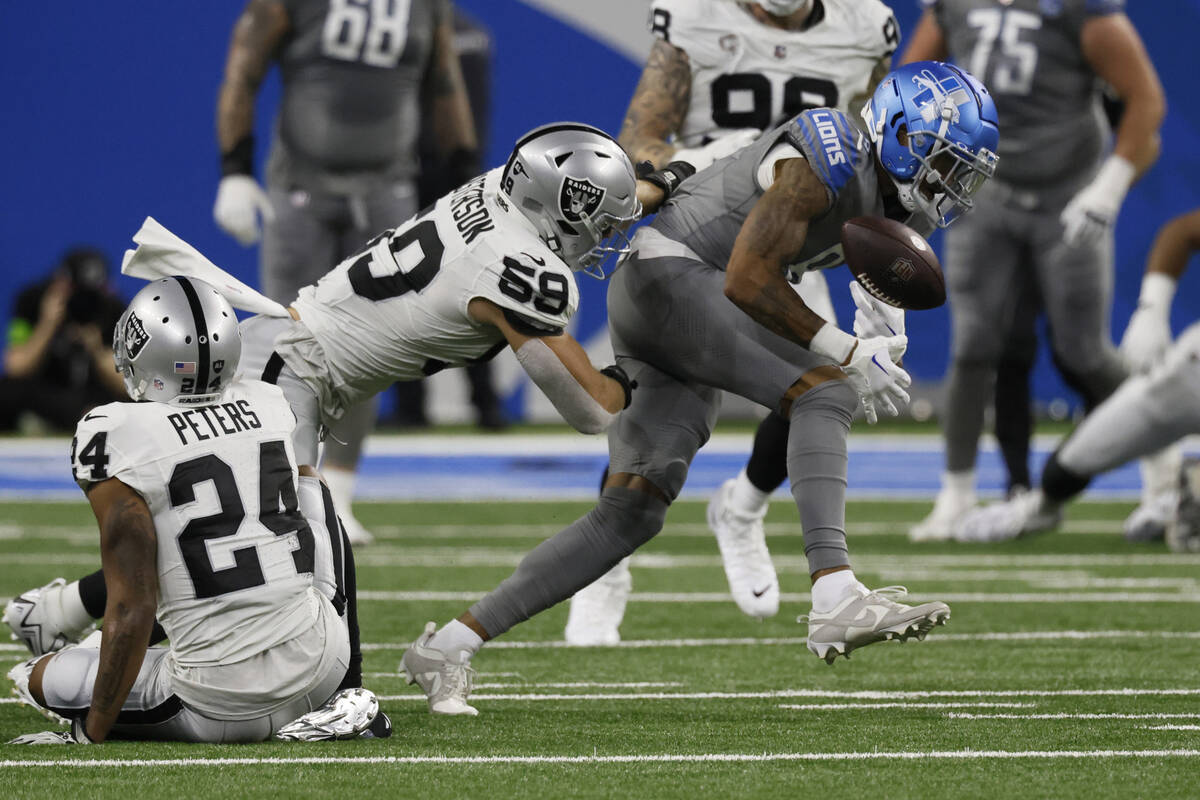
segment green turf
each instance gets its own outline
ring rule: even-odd
[[[669,797],[1127,797],[1184,798],[1200,796],[1199,757],[1188,755],[1063,758],[895,758],[746,761],[527,763],[364,763],[31,767],[8,764],[16,759],[103,759],[513,757],[577,757],[1005,751],[1199,751],[1200,730],[1152,730],[1153,725],[1200,725],[1200,694],[1048,695],[1069,690],[1200,690],[1199,559],[1172,558],[1162,546],[1126,544],[1117,532],[1128,504],[1083,504],[1072,508],[1068,533],[994,546],[909,544],[902,531],[926,509],[922,503],[853,503],[848,510],[852,551],[868,584],[905,583],[919,597],[955,596],[952,623],[921,643],[875,645],[827,667],[799,643],[593,648],[487,648],[475,659],[479,718],[431,718],[420,696],[394,675],[399,655],[428,618],[443,622],[465,609],[465,600],[408,599],[397,592],[484,592],[507,575],[520,554],[589,507],[584,503],[466,504],[360,504],[358,517],[380,534],[380,542],[358,554],[367,685],[383,697],[396,731],[389,741],[225,746],[114,742],[95,749],[0,747],[5,782],[0,797],[96,796],[347,797],[370,791],[388,796]],[[776,504],[769,518],[769,540],[787,599],[778,617],[760,623],[742,616],[731,601],[631,601],[622,632],[626,640],[802,637],[794,616],[807,610],[802,544],[787,504]],[[94,524],[84,504],[0,504],[0,596],[90,569],[98,560]],[[633,567],[636,593],[720,593],[725,585],[714,543],[704,532],[702,503],[679,503],[659,538],[642,550],[653,562]],[[567,611],[553,608],[499,640],[544,643],[559,639]],[[47,725],[31,709],[5,703],[0,706],[0,741]],[[972,719],[951,714],[1191,714],[1176,718]],[[1110,638],[988,639],[985,635],[1067,631],[1143,632]],[[653,693],[768,694],[772,696],[649,699]],[[909,707],[840,709],[832,705],[910,703]],[[896,692],[989,692],[994,694],[897,696]],[[21,657],[12,647],[0,651],[5,669]],[[941,708],[932,703],[1012,704]],[[661,683],[658,687],[613,687],[620,683]]]

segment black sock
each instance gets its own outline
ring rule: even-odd
[[[747,477],[753,485],[761,491],[769,494],[781,485],[787,477],[787,444],[790,425],[788,420],[773,411],[759,425],[755,435],[752,452],[746,466]]]
[[[85,610],[93,619],[99,619],[104,616],[107,600],[107,590],[102,570],[98,570],[79,579],[79,594]]]
[[[1064,502],[1081,493],[1091,481],[1092,476],[1085,476],[1074,473],[1062,466],[1058,459],[1057,451],[1050,456],[1043,470],[1041,483],[1044,495],[1050,500],[1060,503]]]
[[[344,559],[344,588],[346,599],[346,620],[349,631],[350,661],[345,675],[338,689],[357,688],[362,687],[362,659],[360,635],[357,613],[356,584],[356,573],[353,552],[344,528],[342,528]]]

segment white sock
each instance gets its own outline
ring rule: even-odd
[[[824,613],[830,611],[838,604],[849,590],[857,588],[866,589],[858,580],[852,570],[846,569],[825,574],[816,580],[812,586],[811,594],[813,611]]]
[[[736,478],[730,496],[730,503],[737,510],[746,515],[752,516],[761,513],[765,508],[769,500],[770,492],[765,492],[756,487],[749,479],[746,471],[744,468]]]
[[[335,467],[323,467],[321,473],[329,489],[335,508],[339,515],[353,515],[351,507],[354,491],[356,476],[354,471]]]
[[[483,640],[476,632],[455,618],[437,631],[429,642],[429,646],[442,652],[452,660],[460,664],[468,661],[482,648]]]
[[[975,470],[966,470],[959,472],[942,472],[942,490],[962,496],[975,495]]]
[[[74,581],[67,584],[62,588],[58,607],[61,613],[64,632],[74,636],[91,626],[94,621],[84,607],[79,590],[79,581]]]

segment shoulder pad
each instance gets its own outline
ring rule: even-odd
[[[73,477],[80,487],[85,489],[91,484],[108,479],[130,466],[125,453],[128,428],[124,425],[130,403],[111,403],[94,409],[83,416],[77,425],[71,449],[71,462]]]
[[[785,132],[786,139],[803,153],[820,180],[836,195],[855,176],[855,167],[861,162],[863,155],[858,146],[859,133],[842,112],[827,108],[807,110],[794,119]]]
[[[564,329],[578,306],[579,292],[572,273],[567,265],[543,248],[528,248],[502,256],[500,263],[494,263],[481,270],[472,296],[484,297],[501,307],[512,324],[519,329],[524,325],[526,335],[545,335],[559,332]],[[512,322],[514,316],[520,320],[521,326]]]

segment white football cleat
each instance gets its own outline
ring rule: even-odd
[[[935,625],[945,625],[950,616],[950,608],[942,602],[932,602],[911,606],[896,602],[891,598],[902,598],[908,593],[904,586],[892,586],[871,590],[860,584],[848,588],[842,599],[831,611],[824,613],[812,611],[807,615],[799,617],[797,621],[808,625],[807,648],[831,665],[839,655],[848,657],[853,650],[878,642],[894,639],[903,642],[912,637],[922,640]]]
[[[35,657],[57,651],[77,641],[88,631],[94,628],[94,622],[81,627],[72,627],[63,608],[61,597],[67,582],[62,578],[57,578],[44,586],[26,591],[10,600],[4,609],[3,621],[12,630],[12,639],[22,641]]]
[[[287,741],[325,741],[355,738],[370,728],[379,710],[378,698],[370,691],[360,687],[340,690],[322,705],[280,728],[276,733],[276,738]]]
[[[1047,500],[1040,488],[1015,494],[1010,499],[971,511],[961,519],[954,533],[956,540],[966,542],[991,542],[1011,540],[1025,535],[1046,532],[1057,528],[1062,519],[1062,507]]]
[[[619,629],[632,588],[632,578],[629,566],[630,558],[626,557],[606,573],[591,584],[576,592],[570,601],[568,619],[564,632],[565,641],[571,646],[612,646],[620,643]]]
[[[944,488],[939,491],[932,511],[921,521],[912,526],[909,531],[909,538],[913,541],[945,541],[953,538],[956,525],[966,514],[976,507],[977,499],[974,492],[963,492],[957,489]]]
[[[453,662],[443,652],[428,645],[438,628],[432,620],[426,626],[422,634],[402,656],[399,669],[405,675],[409,684],[417,683],[426,694],[431,713],[443,715],[478,715],[478,710],[467,703],[473,684],[474,671],[468,661]]]
[[[16,665],[8,671],[7,676],[14,684],[12,693],[17,696],[19,702],[33,708],[47,718],[56,723],[65,725],[70,723],[70,721],[38,703],[31,693],[29,687],[29,679],[34,667],[41,658],[40,656]]]
[[[1154,542],[1163,540],[1168,523],[1174,517],[1179,501],[1179,492],[1174,490],[1169,490],[1156,495],[1147,502],[1143,502],[1130,513],[1123,523],[1124,538],[1131,542]]]
[[[1170,551],[1184,553],[1200,553],[1200,459],[1189,458],[1185,460],[1180,471],[1180,486],[1179,499],[1176,510],[1169,520],[1165,533],[1166,541]]]
[[[768,510],[765,504],[758,513],[747,513],[734,507],[731,502],[736,479],[731,479],[724,482],[711,499],[707,507],[707,523],[717,539],[732,596],[743,613],[760,619],[775,615],[779,609],[779,584],[766,542],[763,521]]]

